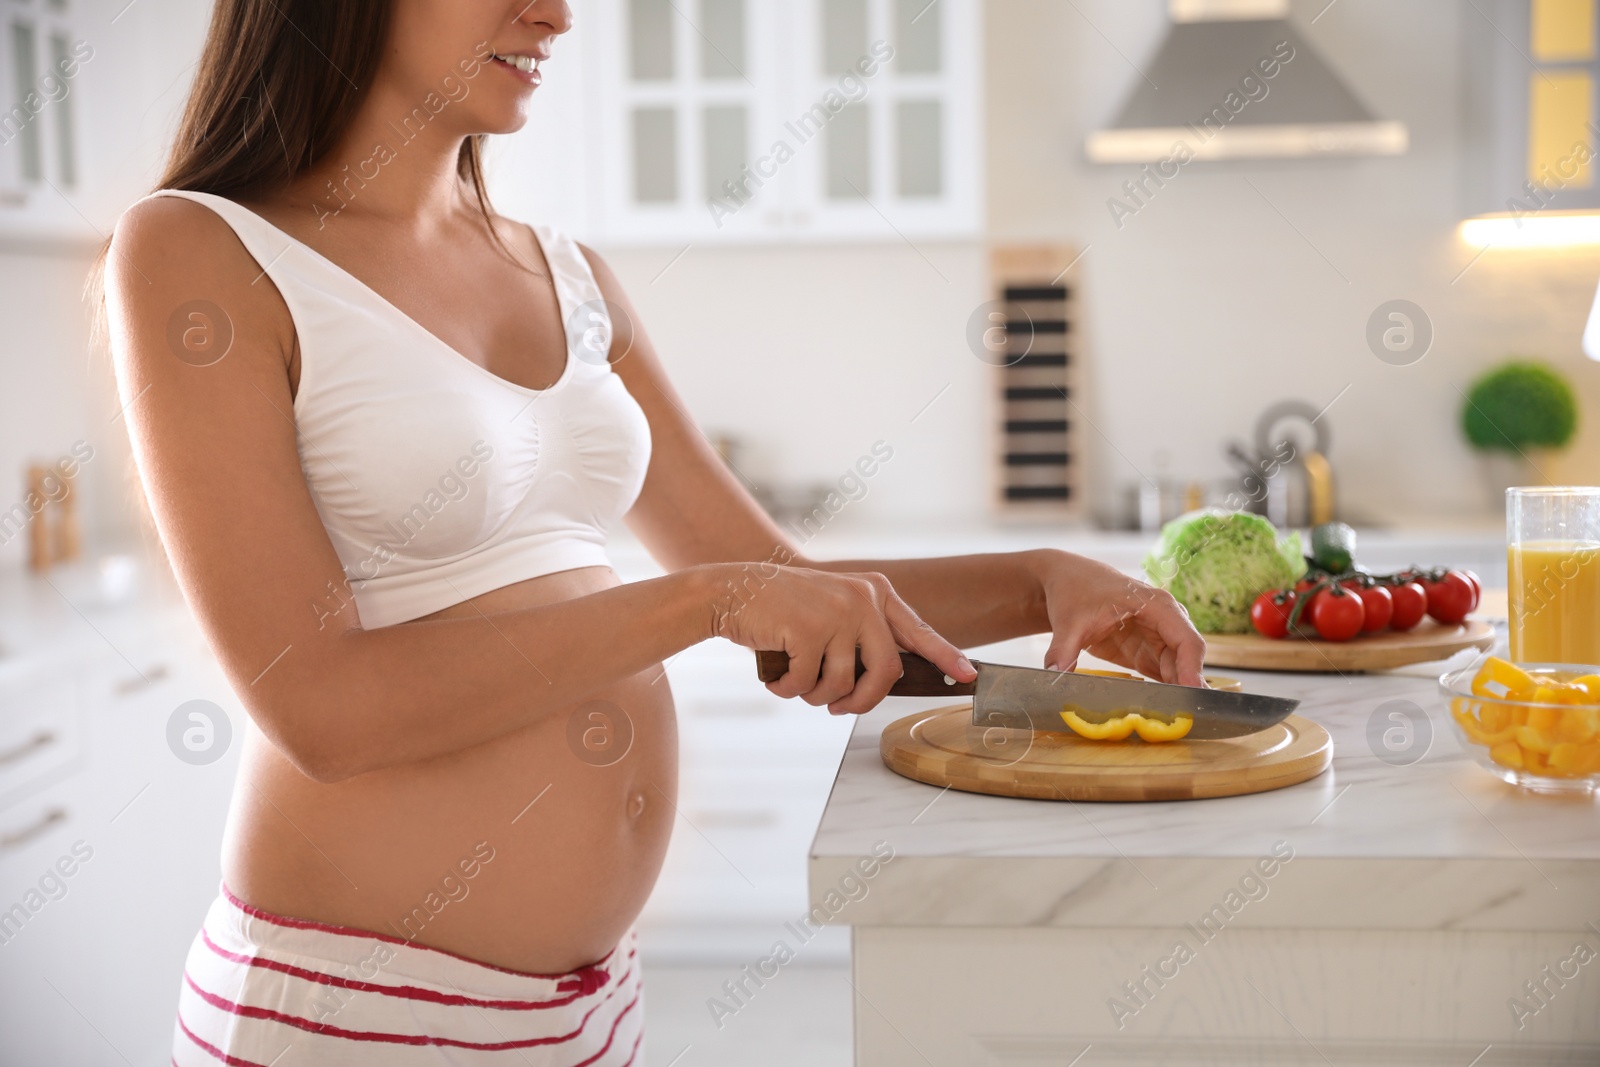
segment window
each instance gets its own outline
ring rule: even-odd
[[[1481,0],[1484,11],[1463,23],[1463,69],[1475,72],[1463,81],[1466,166],[1463,175],[1464,208],[1467,215],[1510,216],[1519,228],[1530,218],[1600,210],[1600,127],[1600,3],[1595,0]]]
[[[1593,164],[1586,158],[1575,158],[1574,146],[1590,143],[1589,129],[1593,126],[1597,63],[1595,32],[1595,0],[1533,0],[1530,16],[1530,53],[1535,66],[1528,76],[1529,97],[1527,163],[1528,179],[1537,183],[1548,182],[1553,172],[1570,189],[1590,189],[1595,185]]]
[[[596,218],[600,237],[616,242],[753,241],[800,237],[898,240],[905,235],[961,236],[977,233],[980,221],[978,0],[798,0],[779,4],[748,0],[605,0],[584,12],[594,20],[588,73],[602,146]]]

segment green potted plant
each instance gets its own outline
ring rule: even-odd
[[[1565,447],[1573,438],[1577,425],[1577,403],[1571,386],[1559,372],[1541,361],[1514,358],[1488,370],[1472,383],[1461,411],[1462,429],[1469,443],[1481,454],[1495,508],[1504,507],[1504,490],[1510,485],[1541,484],[1539,454]]]

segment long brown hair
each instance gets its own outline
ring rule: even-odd
[[[348,129],[375,75],[390,26],[392,0],[216,0],[193,82],[163,172],[155,188],[198,191],[244,200],[281,187],[329,152]],[[482,147],[487,135],[476,134],[464,139],[457,161],[458,176],[469,179],[492,237],[504,248],[493,220],[482,169]],[[101,246],[85,290],[93,306],[96,339],[105,336],[104,269],[110,239]]]

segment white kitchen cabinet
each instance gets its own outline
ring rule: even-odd
[[[85,189],[84,121],[87,116],[78,75],[96,51],[82,31],[85,0],[39,0],[33,3],[7,3],[0,38],[0,232],[76,237],[93,236],[93,231],[70,203]]]
[[[603,0],[586,9],[584,75],[593,109],[588,113],[600,151],[591,157],[594,239],[615,244],[728,243],[802,239],[891,240],[973,236],[981,227],[980,24],[977,0],[803,0],[778,5],[745,0]]]
[[[7,613],[6,653],[0,669],[39,681],[12,692],[0,723],[7,730],[15,718],[38,719],[62,738],[56,763],[29,767],[30,756],[17,761],[19,779],[0,802],[0,1063],[166,1064],[182,960],[220,881],[220,843],[245,719],[181,601],[142,595],[121,603],[97,602],[94,583],[75,569],[51,572],[49,582],[17,575],[4,578]],[[167,745],[166,722],[178,705],[197,698],[215,702],[229,715],[236,729],[227,754],[212,764],[194,767],[177,759]]]

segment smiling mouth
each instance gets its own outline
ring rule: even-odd
[[[532,74],[537,78],[539,74],[538,66],[541,61],[538,57],[526,55],[509,55],[493,53],[492,58],[496,61],[511,67],[523,74]]]

